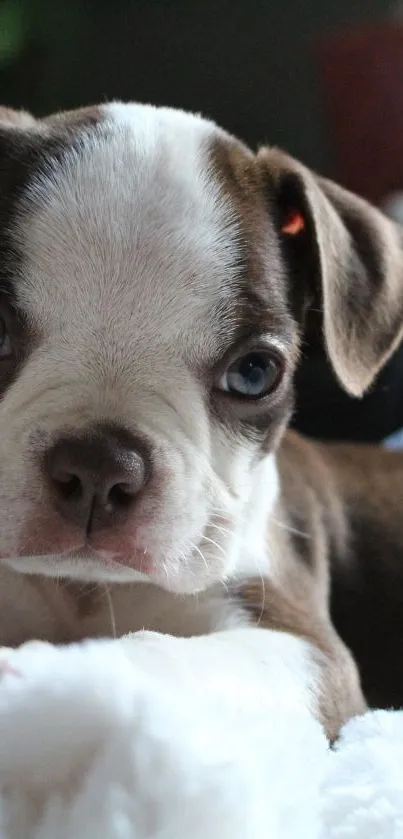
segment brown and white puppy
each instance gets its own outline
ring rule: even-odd
[[[256,668],[270,661],[271,638],[284,638],[284,653],[332,738],[343,721],[364,708],[357,670],[331,621],[330,606],[346,640],[362,657],[364,684],[380,701],[403,700],[403,678],[394,661],[388,663],[389,683],[370,681],[384,654],[374,646],[376,634],[388,638],[388,608],[401,599],[391,580],[398,562],[402,460],[396,455],[316,447],[284,432],[292,412],[293,383],[307,307],[321,304],[327,351],[340,380],[351,394],[362,394],[400,340],[403,326],[403,257],[400,231],[364,202],[316,175],[274,148],[255,153],[207,120],[175,110],[116,103],[39,120],[4,109],[0,115],[0,564],[0,643],[14,646],[34,637],[60,642],[91,636],[148,629],[187,637],[227,631],[236,661],[238,640],[247,632],[248,650],[255,650]],[[383,595],[384,627],[377,627],[373,606]]]

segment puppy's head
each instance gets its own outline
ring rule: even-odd
[[[195,591],[240,571],[245,553],[266,557],[266,520],[277,488],[273,454],[292,410],[292,384],[304,311],[315,296],[323,303],[325,338],[332,363],[343,384],[355,395],[364,391],[398,342],[403,321],[403,275],[399,232],[365,203],[324,181],[276,150],[262,150],[257,156],[207,120],[180,112],[146,106],[116,104],[41,120],[0,110],[0,560],[21,571],[99,580],[150,579],[175,591]]]

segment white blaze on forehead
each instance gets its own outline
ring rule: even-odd
[[[22,274],[18,290],[21,303],[46,330],[59,331],[65,325],[75,328],[116,324],[127,330],[129,320],[131,336],[155,341],[161,337],[170,344],[191,334],[193,352],[197,338],[201,350],[211,341],[214,328],[211,313],[229,305],[237,278],[237,218],[213,171],[210,156],[212,143],[224,135],[213,123],[179,111],[151,106],[112,104],[100,109],[100,123],[86,132],[75,147],[66,150],[63,156],[33,183],[22,207],[23,215],[18,224],[18,241],[23,253]]]

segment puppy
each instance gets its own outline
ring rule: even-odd
[[[249,665],[264,684],[274,637],[331,739],[344,721],[366,707],[357,670],[347,643],[357,656],[368,698],[386,704],[403,700],[403,679],[383,643],[402,625],[399,580],[401,457],[372,450],[316,446],[286,431],[293,408],[293,381],[308,309],[321,307],[327,351],[335,372],[349,393],[359,396],[367,388],[403,336],[403,256],[400,230],[361,200],[316,175],[277,149],[264,148],[256,154],[208,120],[172,109],[115,103],[40,120],[5,109],[0,112],[0,460],[0,643],[13,646],[36,637],[56,643],[147,629],[179,636],[203,636],[206,656],[218,633],[229,642],[221,654],[237,668],[237,650],[246,642]]]

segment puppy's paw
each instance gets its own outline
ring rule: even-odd
[[[9,676],[16,676],[20,677],[21,674],[13,662],[15,658],[15,650],[10,647],[0,647],[0,682],[4,677]]]
[[[56,648],[50,644],[35,641],[23,645],[15,650],[6,648],[0,649],[0,777],[11,783],[35,783],[38,787],[60,782],[67,776],[74,775],[77,766],[83,766],[95,749],[100,748],[112,726],[116,726],[130,709],[130,697],[134,703],[137,686],[133,669],[117,646],[112,652],[110,641]]]
[[[45,649],[50,650],[53,646],[43,641],[36,640],[32,640],[16,648],[8,647],[0,647],[0,686],[2,681],[6,676],[23,677],[24,669],[24,665],[30,660],[32,653],[41,654]]]
[[[274,727],[271,717],[250,706],[247,718],[228,713],[228,702],[206,701],[201,687],[207,676],[195,664],[195,658],[210,660],[210,642],[175,638],[154,633],[141,633],[124,641],[96,641],[59,648],[39,643],[28,644],[15,651],[5,651],[3,660],[20,671],[22,678],[5,677],[0,682],[0,784],[6,793],[2,800],[5,818],[13,827],[14,836],[49,835],[54,839],[95,836],[119,839],[122,824],[127,826],[126,833],[144,839],[159,836],[190,836],[201,839],[207,836],[231,839],[252,835],[257,839],[271,835],[300,836],[294,823],[287,832],[281,828],[290,824],[289,788],[302,789],[300,773],[306,774],[306,758],[298,763],[301,754],[326,754],[327,747],[319,727],[309,717],[299,735],[295,730],[289,755],[284,756],[284,744],[289,742],[289,715],[279,716]],[[315,810],[314,798],[317,782],[315,776],[309,796],[304,785],[302,803],[310,821]],[[282,797],[277,786],[281,761],[287,774],[286,795]],[[220,695],[220,670],[209,668],[211,682],[217,682],[211,697]],[[15,821],[23,812],[29,813],[29,830]],[[315,836],[311,823],[303,835]],[[268,807],[269,792],[275,807]]]

